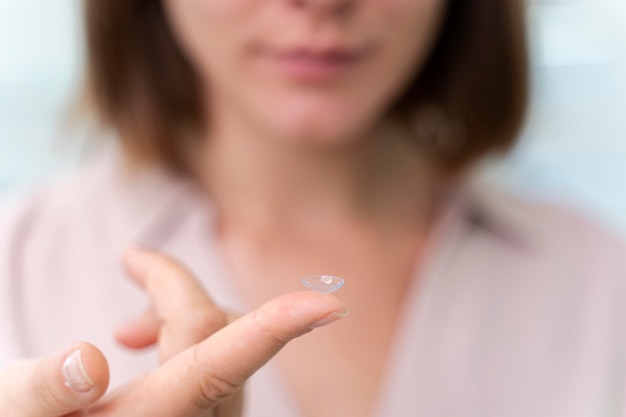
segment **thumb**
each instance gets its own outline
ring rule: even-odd
[[[79,343],[58,353],[32,360],[21,362],[11,367],[6,371],[0,374],[0,415],[16,417],[58,417],[83,408],[90,405],[100,398],[106,391],[109,381],[109,371],[107,361],[101,352],[92,345],[85,343]]]

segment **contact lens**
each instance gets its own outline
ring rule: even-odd
[[[345,281],[341,278],[336,276],[330,275],[314,275],[302,279],[302,284],[309,289],[316,292],[323,293],[331,293],[337,290],[343,286]]]

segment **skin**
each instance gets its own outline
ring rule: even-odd
[[[445,0],[164,0],[167,14],[177,41],[204,80],[207,109],[206,139],[194,155],[193,168],[220,211],[220,242],[240,284],[255,309],[237,321],[220,311],[183,266],[161,254],[134,249],[124,258],[130,275],[151,297],[153,308],[119,329],[117,339],[131,349],[157,344],[162,363],[159,368],[104,397],[108,382],[107,361],[93,345],[79,344],[53,355],[18,364],[0,376],[0,415],[23,417],[99,416],[238,417],[241,412],[241,388],[247,378],[283,348],[278,360],[303,408],[308,416],[365,416],[371,414],[388,356],[404,294],[433,222],[439,177],[435,166],[409,149],[402,137],[381,131],[381,118],[388,106],[422,65],[437,35]],[[334,77],[307,79],[287,75],[266,57],[294,46],[322,47],[339,43],[363,57]],[[291,343],[321,320],[342,318],[347,309],[335,296],[293,291],[294,277],[308,275],[328,270],[351,279],[341,293],[351,312],[349,318]],[[84,394],[66,387],[61,370],[65,358],[79,347],[83,352],[84,367],[96,386]]]
[[[212,135],[222,135],[220,129],[231,129],[226,124],[229,119],[253,129],[256,136],[261,135],[292,143],[335,147],[347,141],[361,140],[363,135],[380,116],[391,99],[398,94],[424,60],[436,35],[444,5],[443,0],[308,0],[244,0],[188,1],[166,0],[165,4],[175,35],[205,82],[211,113]],[[267,58],[269,53],[304,45],[317,46],[341,45],[359,51],[368,50],[365,58],[352,69],[336,79],[308,82],[284,76]]]
[[[145,289],[152,302],[153,310],[121,327],[117,336],[121,343],[134,347],[158,344],[162,365],[154,372],[140,377],[98,401],[107,390],[109,375],[106,359],[96,347],[85,343],[74,345],[52,355],[17,364],[0,375],[0,414],[17,417],[77,417],[86,415],[100,417],[123,415],[165,417],[185,417],[238,416],[242,407],[241,388],[245,380],[289,341],[311,331],[319,320],[340,319],[346,308],[335,296],[303,292],[287,294],[230,323],[227,318],[199,288],[197,281],[182,265],[162,254],[134,249],[125,254],[125,263],[130,276]],[[85,370],[94,383],[94,387],[86,392],[76,392],[66,385],[62,371],[63,361],[78,348],[82,349]],[[194,325],[191,330],[187,322],[189,317],[193,318]]]

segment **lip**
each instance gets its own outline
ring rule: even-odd
[[[345,76],[352,71],[371,54],[371,48],[350,48],[339,46],[316,47],[312,46],[298,46],[267,51],[263,56],[279,73],[293,80],[303,82],[326,82],[336,80]]]

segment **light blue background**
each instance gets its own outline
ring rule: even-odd
[[[61,146],[63,134],[60,128],[60,121],[64,116],[69,102],[79,81],[79,67],[81,46],[77,4],[76,0],[0,0],[0,190],[6,190],[38,179],[45,174],[71,165],[74,160],[74,147]]]
[[[535,0],[530,3],[533,55],[533,96],[530,116],[522,144],[505,163],[493,168],[491,177],[528,192],[559,197],[573,202],[626,233],[626,29],[626,0],[577,0],[545,1]],[[75,165],[79,148],[68,133],[62,130],[60,122],[80,81],[81,35],[77,0],[0,0],[0,191],[5,194]]]

